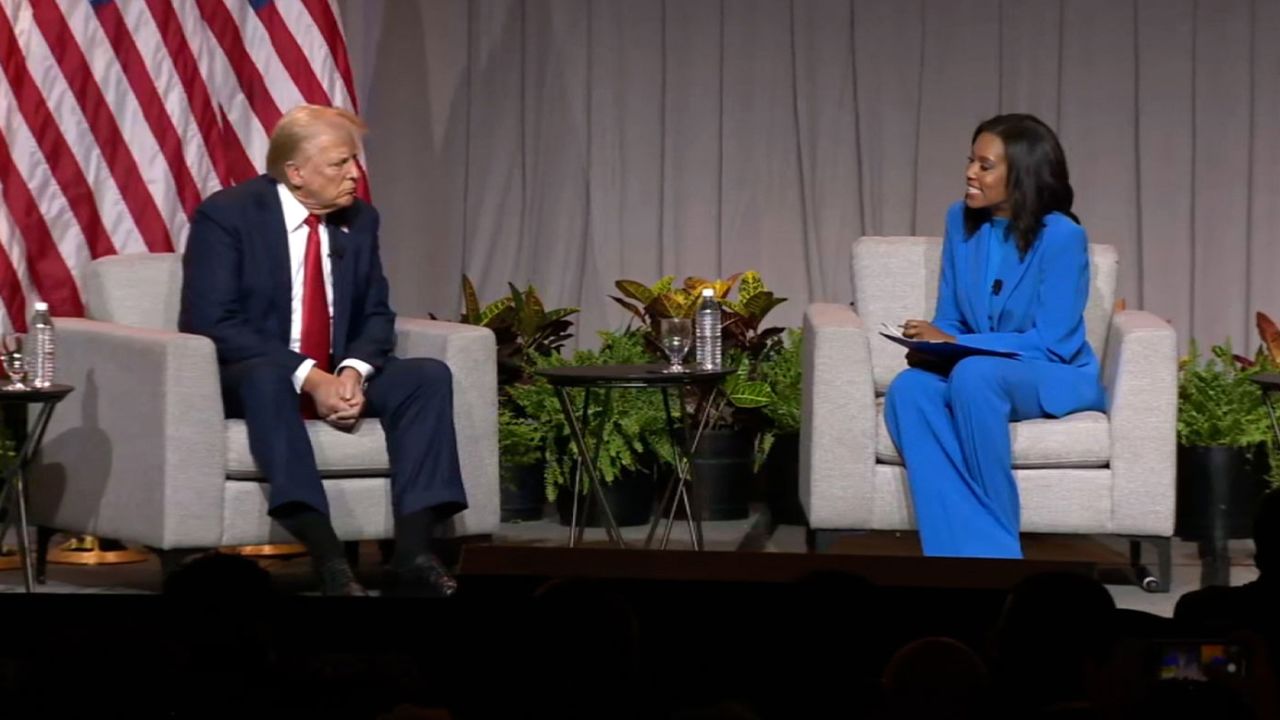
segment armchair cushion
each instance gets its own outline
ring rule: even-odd
[[[317,464],[322,477],[347,477],[388,475],[390,471],[383,430],[380,422],[375,418],[363,418],[352,432],[341,431],[320,420],[310,420],[305,423],[312,444]],[[250,453],[247,431],[244,419],[225,420],[226,432],[226,469],[228,478],[239,480],[259,480],[263,477]]]
[[[109,256],[95,260],[86,271],[83,281],[85,292],[87,317],[128,326],[176,332],[182,282],[181,255],[173,253],[147,253]]]
[[[1013,464],[1015,468],[1076,468],[1107,467],[1111,453],[1110,423],[1104,413],[1090,411],[1077,413],[1060,418],[1043,418],[1011,423],[1010,428],[1013,452]],[[878,425],[876,443],[876,460],[880,463],[900,466],[903,462],[887,430],[884,418],[884,398],[877,398]]]

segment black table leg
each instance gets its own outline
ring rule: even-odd
[[[570,428],[570,433],[579,452],[579,470],[574,483],[574,511],[571,523],[569,544],[572,548],[580,537],[579,520],[577,510],[578,495],[581,489],[580,481],[585,471],[587,482],[592,486],[592,492],[599,503],[606,519],[606,531],[610,540],[620,547],[625,547],[620,530],[617,525],[603,491],[598,465],[598,459],[611,402],[611,394],[607,388],[602,416],[598,421],[594,451],[587,445],[586,434],[590,428],[590,388],[584,389],[584,402],[581,421],[574,413],[566,388],[556,387],[557,397]]]
[[[13,465],[4,474],[0,490],[0,503],[9,502],[10,510],[3,525],[0,529],[0,539],[3,538],[12,522],[13,515],[17,515],[18,525],[18,542],[25,589],[29,594],[34,588],[34,570],[29,544],[29,527],[28,523],[25,484],[25,469],[31,461],[44,436],[56,402],[43,402],[40,407],[34,425],[26,435]]]
[[[669,439],[673,453],[674,473],[667,482],[659,508],[652,521],[645,542],[645,548],[650,546],[663,514],[667,513],[667,521],[660,547],[666,549],[677,511],[682,505],[685,511],[690,534],[690,539],[694,550],[703,549],[700,518],[695,514],[690,500],[691,486],[691,454],[686,452],[684,444],[680,442],[675,415],[672,411],[670,397],[670,388],[665,386],[660,389],[664,404]],[[670,512],[666,511],[668,500],[671,504]],[[683,422],[683,403],[680,413]]]

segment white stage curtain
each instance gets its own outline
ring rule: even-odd
[[[1238,347],[1255,347],[1254,310],[1280,315],[1280,242],[1280,6],[1273,0],[350,0],[341,4],[361,104],[372,127],[367,149],[394,300],[401,313],[457,316],[461,273],[469,273],[486,300],[505,292],[507,281],[537,286],[549,306],[579,305],[584,343],[594,344],[593,330],[622,326],[626,317],[606,297],[619,277],[652,282],[663,274],[719,276],[754,267],[788,302],[775,311],[778,324],[797,325],[807,302],[851,299],[849,244],[860,235],[939,234],[946,206],[961,195],[970,134],[978,122],[1001,111],[1036,113],[1058,130],[1066,148],[1080,215],[1092,240],[1117,245],[1122,258],[1121,297],[1174,321],[1183,347],[1191,334],[1206,345],[1231,337]]]

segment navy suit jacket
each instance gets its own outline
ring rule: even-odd
[[[260,359],[277,364],[288,373],[294,372],[306,357],[289,349],[291,314],[291,280],[288,241],[276,180],[264,175],[210,195],[195,212],[183,260],[184,272],[179,329],[212,338],[221,366]],[[324,216],[329,235],[333,292],[333,356],[339,361],[350,358],[362,360],[377,370],[384,365],[394,346],[394,314],[388,303],[388,285],[381,266],[378,244],[379,215],[373,207],[358,199],[350,206]]]
[[[1023,362],[1034,363],[1040,373],[1040,404],[1055,417],[1086,409],[1103,409],[1105,397],[1099,378],[1100,365],[1086,337],[1084,316],[1091,284],[1087,237],[1084,229],[1067,216],[1056,212],[1045,217],[1041,232],[1024,259],[1015,251],[1005,253],[997,275],[1002,281],[1001,293],[995,296],[987,279],[987,245],[975,236],[966,236],[963,218],[964,201],[956,203],[948,210],[934,326],[954,336],[960,344],[988,349],[1019,352]]]

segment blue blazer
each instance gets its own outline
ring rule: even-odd
[[[987,244],[979,239],[981,232],[966,236],[963,217],[964,202],[952,204],[947,213],[938,299],[933,324],[965,345],[1020,353],[1022,362],[1035,363],[1042,372],[1039,393],[1042,408],[1052,416],[1105,407],[1104,392],[1099,380],[1100,365],[1085,335],[1084,313],[1091,285],[1087,235],[1082,227],[1065,215],[1056,212],[1044,217],[1044,227],[1024,259],[1014,250],[1005,253],[996,277],[1002,280],[1001,292],[995,296],[987,279]]]
[[[194,216],[183,260],[184,274],[179,329],[212,338],[221,366],[263,358],[292,374],[306,357],[289,349],[291,310],[291,282],[288,241],[276,180],[264,175],[215,193],[201,203]],[[351,206],[324,216],[329,235],[333,293],[333,355],[339,361],[349,358],[361,359],[377,370],[382,367],[393,349],[395,316],[388,303],[388,285],[381,266],[378,244],[379,215],[373,207],[358,199]]]

